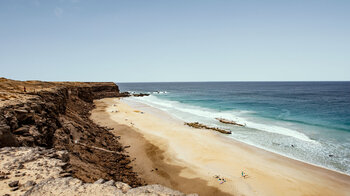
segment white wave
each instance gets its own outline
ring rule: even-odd
[[[255,112],[249,111],[228,111],[222,112],[210,109],[203,108],[196,106],[185,104],[175,101],[160,99],[154,96],[149,96],[147,97],[138,97],[132,98],[162,110],[168,111],[170,110],[179,112],[177,116],[184,120],[189,116],[194,115],[201,118],[201,119],[212,120],[216,118],[223,118],[234,121],[240,124],[245,124],[246,127],[268,132],[287,136],[295,138],[301,140],[309,142],[316,143],[316,141],[310,139],[309,137],[302,133],[292,129],[275,125],[271,124],[273,123],[266,124],[255,122],[239,115],[253,113]],[[181,114],[188,114],[184,116],[181,118]]]
[[[165,91],[156,91],[152,92],[152,94],[167,94],[169,92]]]

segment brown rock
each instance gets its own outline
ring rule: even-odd
[[[238,126],[244,127],[245,125],[237,123],[236,122],[221,118],[214,118],[217,120],[222,123],[226,124],[230,124]]]
[[[197,122],[190,123],[186,122],[184,124],[194,128],[201,129],[205,129],[212,130],[225,134],[231,134],[231,131],[229,131],[215,127],[210,127],[203,124],[201,124]]]
[[[22,135],[26,133],[29,133],[29,126],[25,125],[26,126],[23,126],[13,131],[13,134],[20,135]]]
[[[18,143],[16,137],[11,133],[10,126],[4,124],[0,124],[0,147],[11,146],[18,146]]]
[[[19,181],[17,180],[18,181],[14,181],[8,184],[9,187],[17,187],[19,185]]]
[[[57,82],[25,81],[17,81],[1,78],[0,87],[0,91],[6,95],[16,97],[16,99],[9,99],[0,102],[0,147],[13,146],[38,146],[68,151],[68,154],[58,156],[51,154],[52,158],[58,158],[70,164],[63,169],[72,173],[72,175],[86,182],[92,182],[97,179],[104,178],[104,179],[117,181],[126,180],[132,182],[131,186],[140,186],[142,182],[127,164],[121,164],[120,161],[125,160],[129,160],[129,157],[123,154],[123,148],[116,137],[105,127],[101,128],[89,119],[89,111],[94,107],[93,100],[108,97],[128,96],[128,93],[120,93],[118,86],[111,82],[107,83]],[[103,147],[109,151],[102,151],[90,147]],[[23,86],[27,87],[27,93],[23,93]],[[80,143],[84,143],[87,147],[82,146]],[[91,148],[93,153],[89,152]]]
[[[62,173],[61,172],[60,177],[69,177],[73,175],[70,173]]]
[[[23,186],[24,188],[31,187],[37,184],[33,181],[31,180],[29,181],[27,181]]]

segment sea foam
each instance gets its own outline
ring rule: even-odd
[[[250,121],[248,119],[239,115],[246,114],[251,114],[255,111],[241,111],[235,110],[227,111],[223,112],[191,105],[180,103],[180,102],[161,99],[154,96],[149,96],[147,97],[137,97],[132,99],[134,99],[150,105],[162,110],[168,111],[171,110],[174,115],[182,120],[187,120],[189,115],[194,115],[198,117],[197,119],[200,120],[208,121],[212,120],[216,118],[222,118],[234,121],[240,124],[244,124],[246,127],[256,129],[262,131],[279,134],[295,138],[304,141],[316,143],[316,141],[312,140],[306,135],[295,130],[275,125],[258,123]]]

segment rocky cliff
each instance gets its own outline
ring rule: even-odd
[[[126,183],[133,187],[142,186],[142,182],[132,170],[128,156],[124,152],[124,147],[118,142],[118,138],[109,132],[108,128],[98,126],[89,119],[89,112],[93,107],[93,100],[106,97],[114,97],[123,96],[119,92],[118,85],[111,83],[56,82],[26,81],[18,81],[0,78],[0,147],[13,146],[41,147],[50,148],[67,151],[69,160],[65,170],[84,182],[93,182],[101,178],[108,180],[121,181]]]

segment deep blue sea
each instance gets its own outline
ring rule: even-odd
[[[240,141],[274,152],[296,159],[345,173],[350,174],[350,82],[188,82],[182,83],[117,83],[122,91],[141,92],[151,93],[151,96],[133,99],[168,112],[175,117],[187,122],[196,121],[209,125],[223,128],[232,131],[232,135],[227,136]],[[242,127],[219,123],[215,118],[223,118],[247,125]]]

